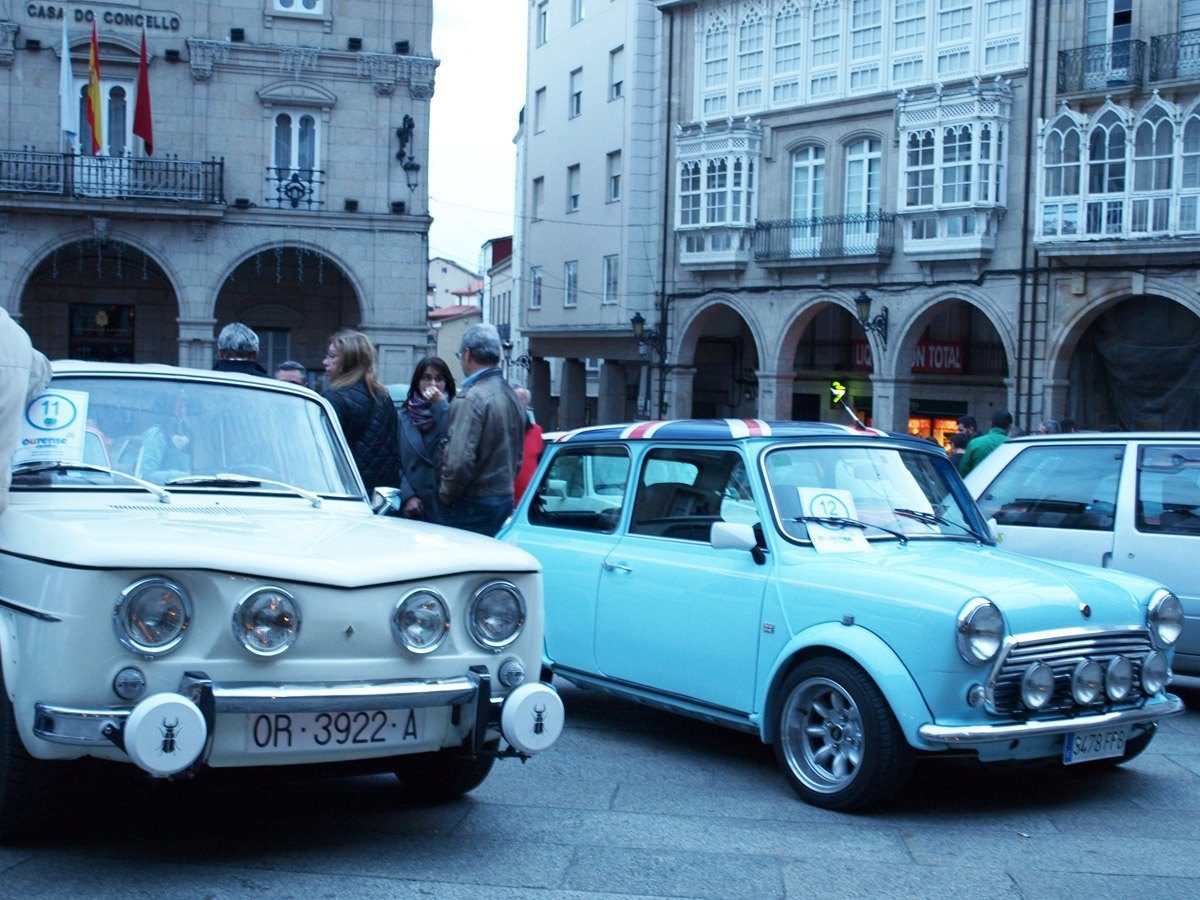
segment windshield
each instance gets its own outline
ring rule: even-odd
[[[764,472],[778,523],[785,536],[802,541],[810,539],[807,525],[796,518],[807,516],[854,520],[914,538],[941,536],[974,540],[975,517],[965,510],[949,485],[955,476],[948,461],[920,452],[859,445],[830,447],[783,447],[767,451],[764,462]],[[896,540],[898,536],[873,529],[863,531],[868,540]]]
[[[361,497],[361,491],[322,406],[305,397],[238,385],[162,379],[76,376],[54,378],[52,389],[87,394],[87,421],[81,458],[65,458],[61,461],[106,467],[160,486],[184,477],[232,474],[244,479],[231,488],[277,493],[280,489],[265,482],[275,481],[323,495]],[[127,481],[101,472],[68,469],[15,475],[13,487],[92,486],[131,488]],[[200,489],[172,486],[171,491]]]

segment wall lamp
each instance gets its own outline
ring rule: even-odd
[[[419,182],[420,164],[416,162],[415,154],[409,152],[409,148],[414,142],[415,123],[411,115],[406,114],[402,121],[402,125],[395,131],[400,145],[395,157],[401,162],[407,185],[414,192]]]
[[[868,335],[873,333],[879,336],[883,350],[887,350],[889,326],[889,311],[887,306],[883,306],[880,312],[874,318],[870,317],[872,302],[872,298],[863,290],[854,299],[858,321]]]

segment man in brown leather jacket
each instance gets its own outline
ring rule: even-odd
[[[464,331],[458,355],[466,376],[449,411],[448,434],[443,452],[439,493],[444,509],[441,523],[493,537],[513,509],[513,484],[521,463],[526,421],[522,403],[504,378],[499,366],[501,345],[495,326],[477,323]]]

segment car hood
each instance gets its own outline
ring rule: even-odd
[[[853,585],[864,594],[918,603],[925,607],[939,607],[955,615],[967,600],[981,596],[994,602],[1005,617],[1010,633],[1025,633],[1069,627],[1140,626],[1144,621],[1144,605],[1156,586],[1150,581],[1091,567],[1062,565],[964,542],[911,540],[906,547],[893,542],[874,542],[869,552],[819,555],[815,562],[810,554],[803,560],[805,582],[824,581],[831,587]]]
[[[217,499],[176,496],[171,504],[112,501],[101,502],[56,501],[14,502],[0,521],[0,550],[65,565],[110,569],[125,568],[158,570],[205,569],[340,587],[353,588],[466,572],[539,572],[539,562],[520,549],[468,532],[369,514],[361,503],[328,501],[318,510],[302,501],[231,497]]]

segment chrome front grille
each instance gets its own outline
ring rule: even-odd
[[[1021,637],[1006,647],[994,671],[989,688],[989,708],[991,712],[1006,716],[1028,712],[1020,700],[1020,682],[1027,668],[1038,660],[1047,664],[1054,670],[1055,688],[1051,701],[1037,713],[1067,710],[1076,707],[1070,693],[1070,677],[1076,665],[1083,659],[1094,659],[1104,666],[1116,656],[1126,656],[1133,665],[1135,686],[1130,703],[1143,697],[1137,687],[1142,660],[1153,648],[1147,631],[1132,629],[1120,631],[1054,633]]]

